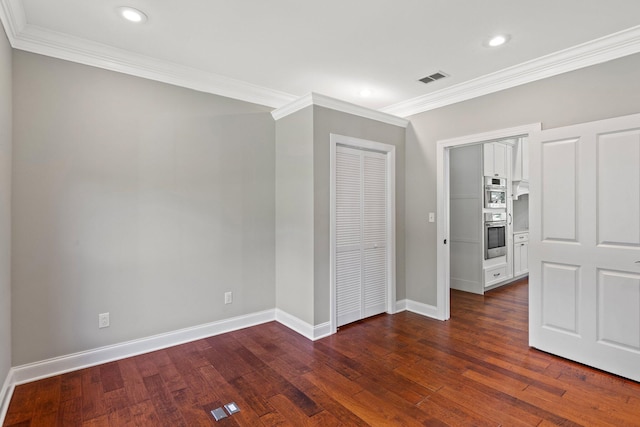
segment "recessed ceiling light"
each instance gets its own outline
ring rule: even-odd
[[[497,35],[487,40],[487,45],[490,47],[497,47],[503,45],[510,40],[508,35]]]
[[[366,88],[364,89],[362,89],[359,93],[360,96],[364,98],[370,97],[372,95],[372,91],[370,89]]]
[[[147,16],[141,11],[137,9],[130,7],[118,7],[117,10],[118,14],[125,19],[131,22],[138,23],[142,23],[147,20]]]

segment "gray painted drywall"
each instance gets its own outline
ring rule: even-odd
[[[11,366],[11,276],[10,272],[11,256],[11,179],[12,135],[12,51],[1,23],[0,24],[0,389],[4,383]]]
[[[276,121],[276,307],[281,310],[300,319],[310,325],[314,324],[313,300],[314,296],[314,184],[313,107],[308,107]]]
[[[33,54],[14,51],[13,254],[13,366],[273,308],[275,302],[275,131],[269,108]],[[98,330],[98,313],[111,312],[111,327]],[[233,304],[224,305],[224,291],[234,292]]]
[[[623,58],[535,82],[420,114],[410,117],[411,124],[407,131],[406,152],[406,270],[407,298],[431,305],[436,305],[436,224],[424,221],[428,212],[436,212],[436,143],[440,140],[537,122],[542,122],[544,129],[632,114],[640,112],[640,54]]]
[[[330,262],[329,258],[330,218],[330,138],[331,133],[389,144],[396,146],[396,300],[405,299],[404,257],[405,213],[405,166],[405,129],[400,127],[322,107],[313,106],[314,160],[313,164],[314,186],[314,326],[330,321]]]

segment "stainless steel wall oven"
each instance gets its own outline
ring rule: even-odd
[[[506,255],[506,231],[507,225],[506,216],[506,212],[498,212],[494,213],[485,213],[485,260],[494,258]]]

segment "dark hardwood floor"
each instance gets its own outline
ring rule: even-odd
[[[371,425],[482,426],[625,426],[640,425],[640,384],[531,349],[527,345],[527,285],[525,281],[480,296],[452,291],[452,319],[444,323],[407,312],[379,316],[344,327],[335,335],[313,343],[274,322],[19,386],[15,390],[4,426],[51,426],[60,425],[105,426],[234,426],[288,425],[295,426]],[[210,414],[211,410],[234,400],[242,411],[216,423]]]

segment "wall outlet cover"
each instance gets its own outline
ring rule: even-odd
[[[110,326],[109,312],[105,313],[100,313],[99,316],[99,323],[98,327],[101,328],[105,328]]]

